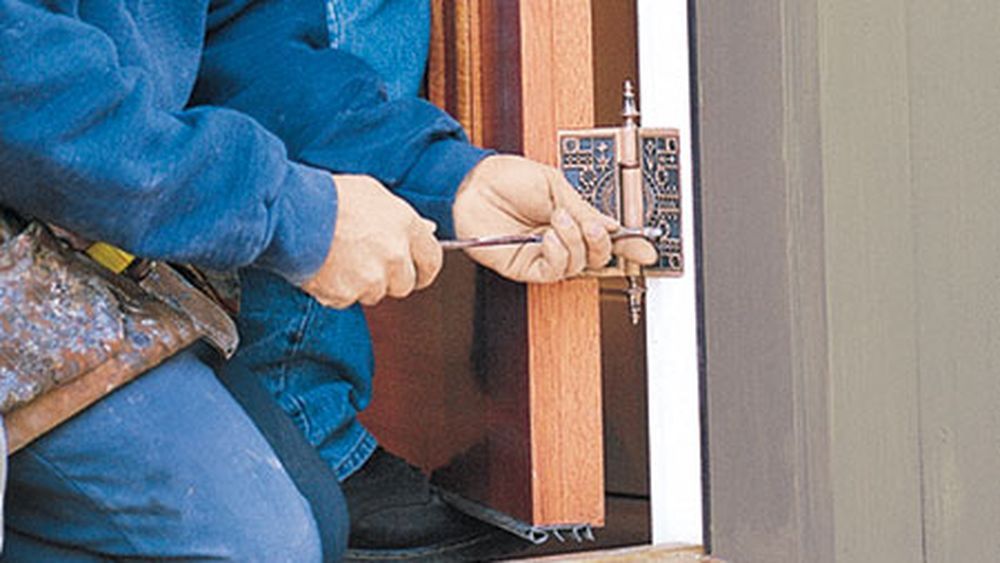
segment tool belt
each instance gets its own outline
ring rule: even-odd
[[[141,272],[128,275],[114,273],[82,253],[72,249],[42,223],[22,221],[0,208],[0,409],[8,431],[9,449],[12,453],[122,385],[204,337],[227,358],[235,349],[237,341],[235,326],[223,310],[195,288],[174,269],[163,263],[145,261]]]

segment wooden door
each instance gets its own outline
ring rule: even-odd
[[[436,482],[534,525],[604,524],[604,475],[601,409],[601,365],[599,288],[596,279],[579,279],[551,285],[523,285],[506,281],[456,255],[447,257],[445,271],[434,287],[403,302],[388,302],[370,311],[377,358],[376,396],[365,422],[385,445],[434,473]],[[594,97],[591,4],[590,0],[536,0],[521,3],[498,0],[434,0],[434,28],[428,84],[429,97],[461,120],[475,143],[505,152],[517,152],[550,165],[556,163],[556,130],[594,125]]]

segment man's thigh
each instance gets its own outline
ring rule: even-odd
[[[60,546],[113,557],[224,559],[244,561],[319,561],[321,543],[307,502],[299,493],[265,440],[204,363],[189,351],[172,358],[11,457],[6,505],[8,526],[21,533]]]

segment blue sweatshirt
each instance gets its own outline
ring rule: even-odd
[[[432,105],[412,97],[388,101],[376,73],[356,57],[329,48],[322,0],[214,0],[115,0],[0,0],[0,205],[64,226],[90,238],[108,241],[139,255],[226,270],[253,263],[295,282],[308,278],[324,261],[334,229],[337,196],[328,171],[370,174],[410,202],[420,213],[438,222],[441,235],[451,235],[451,204],[459,182],[484,153],[465,142],[458,124]]]

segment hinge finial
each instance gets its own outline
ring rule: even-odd
[[[631,80],[625,79],[623,87],[623,107],[621,115],[625,120],[625,126],[638,126],[639,122],[640,114],[636,100],[635,90]]]

